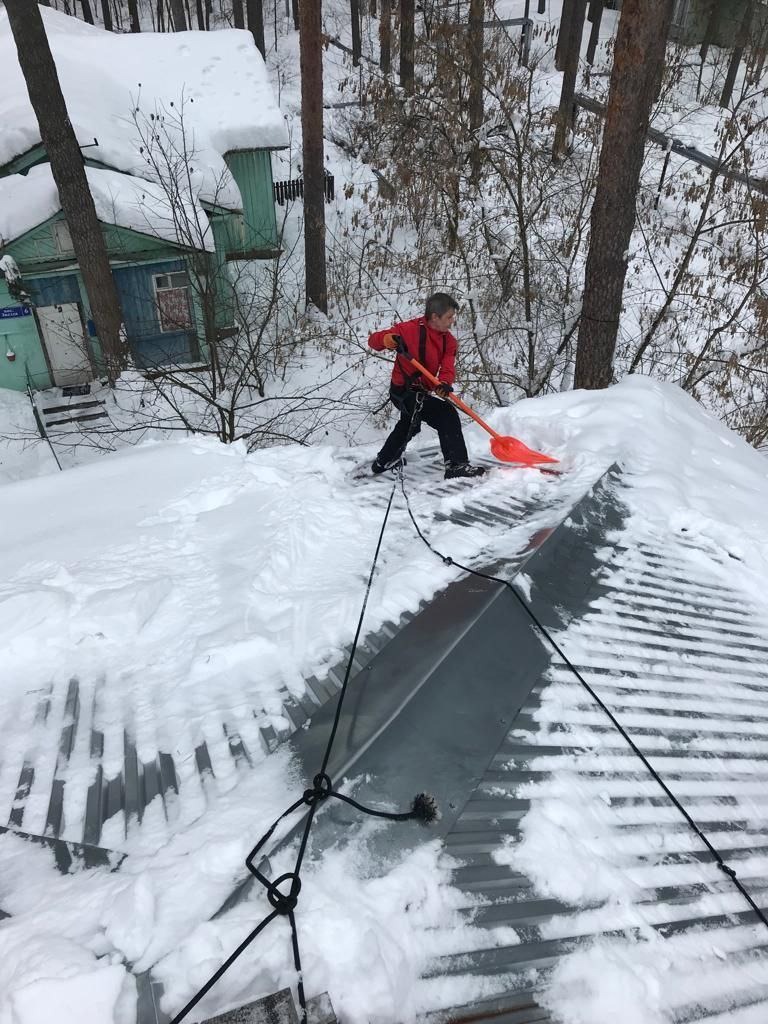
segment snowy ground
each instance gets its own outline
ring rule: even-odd
[[[20,712],[26,694],[59,679],[104,677],[149,729],[186,718],[191,706],[203,732],[207,713],[244,693],[278,716],[280,687],[298,690],[350,637],[382,514],[367,485],[351,485],[331,448],[286,448],[247,455],[241,448],[191,440],[175,444],[152,444],[61,474],[51,474],[4,486],[0,597],[0,641],[4,650],[0,707],[9,752],[30,742],[29,728]],[[214,925],[204,923],[227,893],[255,836],[293,798],[297,784],[289,759],[279,750],[252,772],[226,774],[189,817],[172,827],[148,813],[143,826],[108,834],[109,846],[130,855],[117,875],[100,869],[59,876],[48,853],[7,835],[0,842],[0,907],[13,916],[0,927],[0,1022],[38,1024],[42,1009],[57,1001],[61,1023],[118,1024],[132,1020],[132,982],[123,965],[155,969],[166,985],[170,1006],[180,1006],[240,939],[256,911],[247,903]],[[765,461],[673,387],[632,377],[604,393],[573,393],[521,403],[495,415],[494,426],[560,456],[569,475],[556,484],[579,493],[613,461],[621,461],[649,521],[686,528],[737,555],[740,579],[765,606],[762,581],[768,566],[762,510],[768,497],[768,468]],[[510,938],[479,936],[458,925],[445,862],[433,843],[379,881],[365,854],[365,829],[356,845],[310,867],[305,884],[308,994],[327,988],[348,1021],[412,1019],[426,1004],[418,976],[438,953]],[[368,629],[417,603],[455,576],[419,543],[400,507],[386,535],[382,564],[369,607]],[[290,947],[278,925],[254,951],[261,972],[233,971],[204,1005],[208,1013],[291,982]],[[477,530],[436,523],[431,538],[458,557],[475,558],[498,541]],[[532,471],[505,472],[480,486],[507,487],[524,496],[551,484]],[[30,796],[29,831],[43,831],[45,783]],[[455,978],[443,994],[451,1003],[478,996],[477,982],[457,987]],[[73,754],[72,773],[88,771],[87,750]],[[485,436],[473,427],[468,433],[474,452],[485,451]],[[16,780],[5,778],[0,768],[3,801],[12,799]],[[426,518],[431,507],[426,497],[417,501],[417,513]],[[365,976],[366,986],[350,984],[352,975]]]

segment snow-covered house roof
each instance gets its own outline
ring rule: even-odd
[[[222,157],[227,151],[243,149],[282,148],[288,144],[286,124],[274,98],[265,64],[249,32],[238,30],[208,32],[115,34],[43,6],[41,11],[73,128],[80,144],[88,147],[88,157],[112,168],[144,178],[153,176],[142,153],[134,116],[143,124],[157,112],[183,112],[188,152],[192,148],[196,190],[201,198],[241,209],[240,195]],[[0,168],[37,146],[41,142],[37,121],[27,95],[7,17],[0,9]]]
[[[103,224],[111,224],[190,248],[214,250],[213,236],[207,216],[201,206],[187,196],[177,195],[171,199],[164,188],[159,184],[112,170],[86,167],[86,174],[98,218]],[[34,167],[25,175],[11,175],[0,178],[0,246],[11,243],[59,212],[61,208],[58,191],[48,163]]]
[[[0,808],[12,831],[63,837],[73,856],[103,858],[105,869],[58,877],[49,851],[9,833],[0,839],[0,909],[10,915],[0,931],[0,1013],[10,1005],[21,1024],[36,1024],[54,992],[105,1007],[101,1020],[119,1022],[137,999],[126,965],[164,986],[166,1013],[177,1012],[267,912],[263,891],[253,890],[216,917],[257,838],[302,792],[327,735],[329,709],[352,637],[389,489],[384,479],[351,485],[346,470],[360,452],[289,448],[254,453],[198,441],[153,446],[73,471],[9,486],[4,492],[0,633],[5,655],[0,674]],[[444,817],[431,832],[411,823],[376,832],[346,809],[341,821],[321,811],[306,858],[298,917],[306,994],[328,990],[342,1020],[397,1022],[464,1004],[466,1017],[534,1021],[657,1024],[710,1017],[718,1024],[764,1021],[768,962],[764,927],[578,680],[539,640],[506,588],[460,577],[421,543],[399,498],[390,517],[365,619],[366,648],[360,650],[330,775],[363,803],[403,807],[417,787],[436,792]],[[631,378],[607,392],[552,395],[497,412],[492,424],[564,459],[562,478],[501,466],[479,484],[442,483],[437,452],[417,446],[405,472],[412,511],[433,546],[460,562],[514,576],[519,592],[763,904],[768,821],[764,796],[768,747],[762,735],[768,692],[766,614],[768,464],[673,387]],[[288,930],[273,922],[195,1011],[204,1017],[295,982]],[[292,849],[281,842],[269,847],[273,878],[291,867]],[[487,450],[485,434],[467,433],[474,458]],[[579,500],[613,462],[621,464],[590,497]],[[113,852],[76,848],[85,839]]]

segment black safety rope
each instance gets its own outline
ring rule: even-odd
[[[430,550],[448,566],[453,565],[465,572],[492,582],[499,583],[509,590],[531,620],[536,628],[547,641],[578,681],[601,709],[668,798],[712,855],[717,866],[734,884],[762,923],[768,926],[768,918],[738,877],[736,871],[724,861],[722,856],[673,792],[607,705],[582,675],[510,581],[466,566],[437,550],[423,534],[413,514],[404,483],[404,475],[401,467],[397,473],[409,516],[419,537]]]
[[[301,888],[300,873],[316,811],[329,797],[341,801],[368,815],[392,821],[418,820],[427,825],[439,816],[435,798],[425,793],[417,794],[409,811],[402,812],[388,812],[368,807],[335,790],[327,769],[336,735],[385,531],[399,480],[395,475],[379,534],[357,625],[336,707],[333,723],[319,772],[314,777],[310,788],[273,822],[246,858],[246,865],[250,873],[265,887],[268,901],[273,908],[169,1023],[179,1024],[201,1000],[267,925],[280,916],[287,916],[291,931],[291,938],[302,1024],[306,1024],[307,1014],[297,928],[294,914]],[[279,823],[299,809],[304,804],[308,810],[294,868],[272,881],[256,868],[255,859],[273,834]],[[403,451],[417,425],[423,397],[418,397]],[[289,886],[286,892],[280,889],[286,882]]]

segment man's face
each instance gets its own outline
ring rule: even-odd
[[[441,316],[436,314],[432,314],[429,321],[429,326],[434,329],[443,332],[449,331],[452,327],[456,318],[456,311],[450,308],[446,313]]]

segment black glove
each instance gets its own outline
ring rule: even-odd
[[[439,386],[435,388],[435,394],[442,398],[446,398],[453,390],[452,385],[448,383],[441,382]]]
[[[393,335],[396,345],[396,351],[400,354],[407,354],[407,347],[405,342],[401,335]]]

